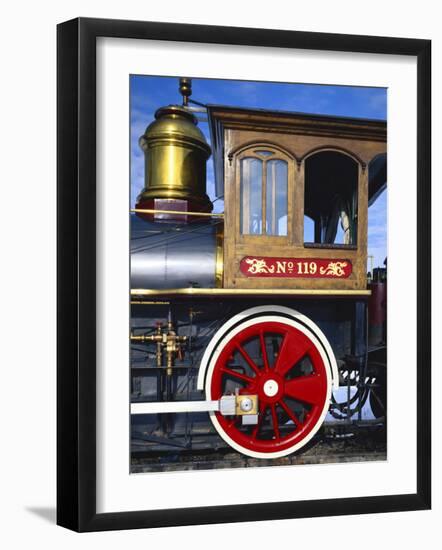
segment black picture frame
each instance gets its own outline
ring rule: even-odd
[[[349,35],[149,22],[80,18],[58,24],[57,101],[58,259],[57,416],[57,524],[76,531],[92,531],[326,516],[430,509],[431,503],[431,375],[430,371],[431,263],[431,183],[430,179],[431,147],[431,40]],[[96,37],[108,37],[254,46],[414,56],[417,60],[417,234],[417,493],[368,497],[218,506],[96,514],[96,507],[96,256],[96,53]]]

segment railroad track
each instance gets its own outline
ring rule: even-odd
[[[177,450],[176,454],[166,453],[157,453],[144,456],[140,453],[132,458],[131,473],[192,470],[199,470],[244,467],[251,467],[333,463],[379,461],[386,460],[387,456],[385,437],[385,433],[375,433],[361,437],[327,437],[311,445],[308,449],[304,448],[302,453],[296,453],[282,458],[266,460],[249,458],[229,449],[207,451],[201,452]]]

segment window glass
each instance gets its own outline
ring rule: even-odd
[[[253,152],[259,156],[264,157],[264,158],[272,156],[274,153],[271,151],[262,150],[258,150]]]
[[[271,160],[266,163],[266,234],[271,235],[287,236],[287,220],[288,182],[288,171],[287,162],[280,160]]]
[[[262,168],[263,162],[256,158],[243,158],[240,164],[240,181],[241,193],[240,224],[242,234],[262,234],[263,227],[262,212]]]

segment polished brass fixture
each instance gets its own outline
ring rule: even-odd
[[[181,94],[183,97],[183,106],[187,106],[188,104],[188,99],[192,93],[192,88],[191,79],[189,78],[181,77],[179,80],[179,86],[180,84],[179,90]]]
[[[223,224],[219,224],[216,230],[216,250],[215,273],[215,284],[216,288],[222,288],[223,284],[224,260],[223,248],[224,236],[224,228]]]
[[[171,376],[173,372],[174,362],[176,355],[181,360],[183,356],[183,345],[187,340],[187,336],[181,336],[177,335],[174,329],[172,321],[169,319],[166,327],[164,328],[162,324],[158,324],[155,334],[151,335],[135,335],[131,334],[130,338],[132,342],[140,342],[144,343],[149,342],[155,342],[157,347],[156,356],[157,368],[163,368],[163,353],[165,350],[166,360],[166,372],[167,376]]]
[[[190,79],[180,79],[180,90],[183,96],[183,106],[171,105],[158,109],[155,114],[155,119],[140,138],[139,143],[145,154],[145,186],[137,200],[136,209],[146,209],[174,211],[212,212],[212,204],[206,193],[206,162],[212,152],[202,132],[197,126],[197,119],[187,106],[191,90]],[[138,213],[138,215],[157,219],[167,219],[176,217],[176,214],[148,214]]]

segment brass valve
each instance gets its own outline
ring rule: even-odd
[[[173,323],[169,320],[165,329],[162,324],[158,324],[155,334],[151,335],[135,335],[131,334],[130,341],[147,342],[156,342],[157,346],[156,356],[157,366],[161,368],[163,365],[163,353],[165,350],[166,356],[166,373],[169,377],[172,375],[175,356],[177,356],[181,361],[183,358],[183,345],[187,340],[187,336],[181,336],[177,335],[173,327]]]

